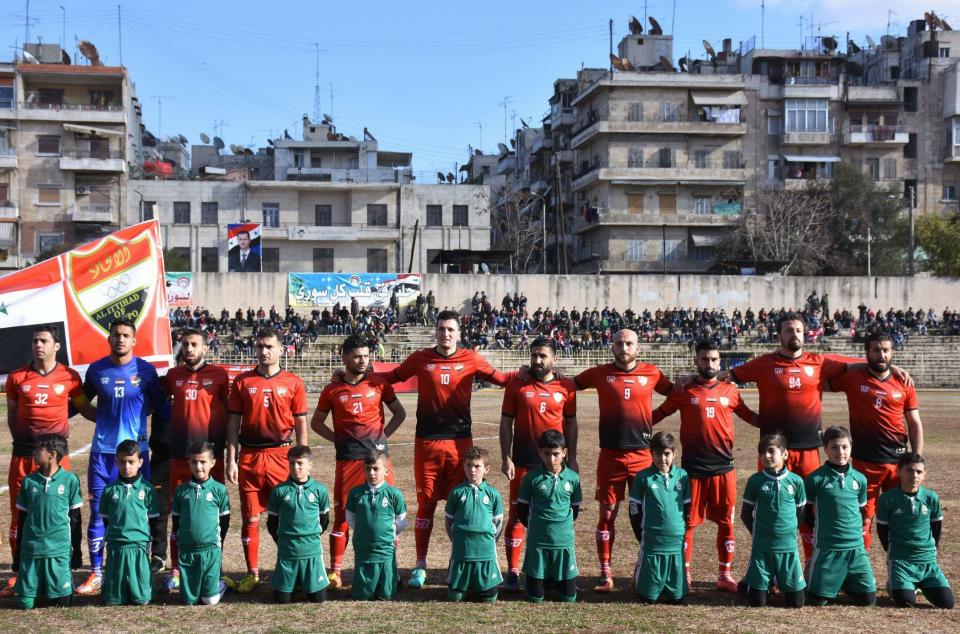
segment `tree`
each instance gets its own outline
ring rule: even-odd
[[[924,251],[927,257],[927,268],[936,275],[949,276],[960,276],[960,212],[954,212],[948,216],[929,215],[921,217],[916,224],[916,237],[918,246]]]
[[[72,249],[73,245],[66,243],[62,243],[38,253],[35,259],[35,263],[37,263],[50,259],[66,252]]]
[[[543,217],[545,201],[543,197],[526,192],[511,193],[505,186],[493,194],[493,203],[491,207],[491,224],[494,248],[511,251],[511,273],[535,273],[541,270],[543,259]]]
[[[187,272],[191,271],[191,267],[189,257],[185,257],[181,252],[176,249],[164,249],[162,253],[163,257],[165,270],[171,272]]]

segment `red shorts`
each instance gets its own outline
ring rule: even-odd
[[[10,531],[11,540],[14,536],[17,529],[17,522],[16,518],[18,518],[17,499],[23,480],[31,473],[37,469],[34,463],[32,456],[12,456],[9,467],[8,474],[8,483],[10,499],[11,519]],[[60,462],[60,466],[65,469],[70,471],[70,460],[69,456],[63,456]]]
[[[473,444],[472,438],[447,439],[429,439],[417,437],[415,441],[414,459],[417,500],[420,507],[434,507],[440,501],[446,499],[451,489],[464,481],[466,477],[462,466],[463,456]]]
[[[595,492],[595,499],[602,504],[611,506],[616,504],[624,499],[626,491],[630,486],[636,474],[641,470],[652,465],[652,457],[649,448],[620,450],[601,448],[597,464],[597,480]]]
[[[259,515],[267,510],[270,494],[275,486],[289,478],[289,467],[287,457],[289,446],[267,448],[241,448],[238,467],[238,484],[241,509],[241,515],[244,520],[254,515]]]
[[[707,519],[715,523],[732,523],[736,504],[736,473],[735,469],[726,473],[707,477],[690,477],[691,499],[690,527],[700,526]]]
[[[192,479],[192,474],[188,459],[184,458],[170,458],[169,463],[168,494],[171,504],[175,492],[178,486]],[[211,471],[211,477],[222,484],[225,483],[223,456],[217,456],[215,464]]]
[[[804,479],[811,473],[822,465],[819,448],[809,448],[807,449],[788,449],[788,458],[785,466],[792,472]],[[762,471],[764,467],[758,457],[757,468],[758,471]]]
[[[524,467],[515,467],[515,475],[509,486],[509,510],[511,513],[515,512],[514,506],[516,506],[520,488],[524,478],[532,470]]]
[[[348,497],[351,490],[356,487],[365,484],[365,467],[363,459],[355,459],[351,460],[337,460],[335,464],[335,472],[333,498],[334,514],[334,524],[341,524],[346,522],[345,509]],[[392,462],[388,460],[388,472],[386,476],[386,482],[392,486],[395,484]]]
[[[867,480],[867,491],[866,518],[875,518],[877,501],[881,493],[898,486],[900,482],[897,472],[897,465],[890,463],[878,463],[853,459],[853,467],[865,475]]]

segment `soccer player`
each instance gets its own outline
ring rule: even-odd
[[[104,526],[100,516],[99,505],[102,492],[107,485],[117,479],[116,447],[125,440],[133,440],[139,443],[143,457],[149,455],[148,445],[147,418],[151,407],[169,420],[169,406],[162,392],[157,372],[151,364],[133,354],[136,343],[136,327],[130,319],[122,318],[110,323],[108,341],[111,354],[89,365],[84,382],[84,392],[90,400],[96,399],[95,427],[87,475],[87,492],[90,498],[91,515],[87,533],[91,572],[87,579],[76,589],[77,594],[88,595],[98,592],[102,584],[102,570]],[[143,476],[149,479],[149,462],[144,460]]]
[[[517,516],[517,501],[520,485],[527,473],[541,465],[537,443],[543,432],[552,429],[563,433],[567,446],[567,465],[577,471],[576,452],[578,432],[576,413],[576,387],[570,379],[557,377],[553,370],[556,357],[556,346],[552,339],[539,337],[530,344],[530,364],[527,378],[513,377],[507,384],[504,391],[499,431],[502,461],[502,470],[510,482],[509,501],[509,515],[506,527],[505,547],[509,573],[503,588],[510,593],[518,590],[521,552],[525,531]]]
[[[502,578],[496,555],[496,542],[503,530],[503,504],[499,491],[484,480],[490,469],[489,451],[481,447],[473,446],[467,452],[464,459],[465,482],[451,491],[446,504],[445,513],[446,532],[452,543],[452,549],[448,577],[448,597],[457,603],[472,594],[484,602],[495,602]]]
[[[803,517],[806,504],[804,481],[786,467],[788,454],[786,437],[781,433],[763,436],[758,444],[758,451],[763,470],[750,476],[744,490],[741,518],[752,537],[750,559],[744,581],[748,602],[751,607],[765,607],[772,584],[777,583],[784,595],[785,605],[790,608],[801,608],[804,603],[805,582],[797,546],[798,527]]]
[[[329,521],[329,498],[326,487],[311,477],[312,461],[310,448],[306,446],[294,446],[288,450],[289,479],[275,487],[270,495],[267,524],[269,532],[277,544],[277,558],[274,576],[272,581],[274,600],[280,604],[290,603],[295,589],[300,589],[311,603],[325,602],[328,582],[323,559],[321,534],[327,529]]]
[[[106,528],[105,537],[107,554],[102,593],[103,600],[108,605],[146,605],[152,600],[151,574],[148,553],[152,534],[157,530],[159,514],[154,486],[140,475],[140,470],[144,462],[141,456],[139,443],[129,439],[119,443],[115,453],[118,472],[118,480],[106,487],[101,497],[100,514]]]
[[[631,485],[629,507],[631,525],[640,545],[635,575],[635,590],[642,602],[655,603],[663,599],[666,603],[677,604],[682,602],[689,589],[684,571],[683,551],[685,530],[689,522],[691,503],[690,481],[685,470],[674,465],[675,453],[675,440],[672,434],[658,431],[650,441],[653,464],[639,472]]]
[[[899,607],[916,607],[916,590],[921,591],[930,603],[939,608],[952,610],[955,602],[952,589],[936,561],[942,526],[942,514],[939,496],[933,491],[922,486],[926,473],[924,458],[916,452],[907,452],[900,455],[897,466],[900,485],[883,493],[878,501],[877,528],[881,544],[888,554],[888,588],[891,597]]]
[[[805,521],[811,528],[815,528],[815,549],[811,562],[806,603],[815,606],[822,606],[835,599],[841,589],[859,605],[868,606],[876,603],[876,582],[864,544],[862,525],[865,513],[867,480],[864,475],[852,467],[849,462],[851,446],[850,434],[845,427],[833,426],[824,431],[823,441],[828,461],[805,479],[805,493],[807,501]]]
[[[258,364],[256,368],[239,374],[234,381],[228,402],[227,455],[226,478],[239,486],[242,522],[241,538],[248,571],[235,586],[238,593],[250,593],[259,586],[259,529],[260,515],[267,510],[270,493],[274,487],[288,478],[287,452],[291,444],[308,445],[306,389],[300,377],[280,368],[282,349],[279,335],[273,328],[260,329],[255,342]]]
[[[919,412],[916,390],[893,374],[890,370],[893,352],[893,343],[890,335],[877,332],[868,336],[865,345],[867,364],[865,368],[848,371],[830,380],[829,388],[846,395],[853,446],[853,467],[866,476],[868,482],[866,516],[863,528],[865,546],[869,550],[872,540],[871,528],[876,514],[877,501],[882,492],[899,486],[900,482],[897,472],[897,459],[907,451],[908,439],[911,452],[923,455],[923,430]]]
[[[716,376],[720,368],[720,355],[716,345],[706,339],[695,345],[696,381],[686,385],[682,391],[673,391],[653,413],[654,425],[679,410],[681,415],[680,442],[683,448],[682,467],[689,474],[692,499],[690,517],[685,536],[684,563],[687,586],[691,585],[690,563],[692,558],[694,529],[702,524],[706,518],[717,524],[716,546],[718,558],[718,576],[716,588],[729,592],[736,592],[737,585],[731,574],[735,548],[735,539],[733,519],[736,503],[736,475],[733,452],[735,435],[733,413],[751,425],[757,425],[757,416],[742,399],[736,385],[717,381]]]
[[[179,357],[183,364],[168,371],[162,382],[164,393],[171,398],[171,418],[169,424],[169,451],[170,455],[168,492],[170,503],[177,488],[191,478],[188,450],[193,444],[208,442],[214,446],[214,460],[211,476],[220,483],[224,482],[223,456],[226,440],[227,404],[230,388],[229,376],[224,368],[207,362],[208,342],[204,331],[188,329],[183,332]],[[179,588],[178,547],[172,532],[169,543],[171,558],[171,570],[160,590],[168,593]]]
[[[15,590],[20,608],[32,609],[38,597],[49,599],[56,606],[70,606],[73,589],[71,569],[77,569],[82,565],[81,542],[81,512],[82,502],[79,477],[60,466],[59,462],[68,452],[67,438],[54,434],[43,434],[36,438],[33,459],[38,468],[23,480],[17,499],[19,539],[18,550],[14,553],[13,568],[18,574]]]
[[[614,586],[611,564],[617,514],[629,484],[638,472],[652,464],[649,445],[652,434],[652,395],[654,391],[664,395],[671,391],[673,385],[656,366],[638,361],[638,336],[633,330],[623,329],[613,335],[612,344],[614,362],[590,368],[577,375],[575,382],[578,389],[596,388],[598,394],[600,453],[597,464],[597,481],[595,497],[599,505],[599,516],[596,533],[597,552],[600,564],[599,580],[595,588],[596,592],[611,592]]]
[[[88,418],[93,418],[94,411],[83,391],[81,378],[75,370],[56,361],[56,354],[61,347],[59,329],[49,325],[35,327],[32,337],[31,348],[34,358],[32,362],[10,373],[6,382],[7,422],[13,441],[12,455],[8,472],[8,484],[11,506],[9,540],[12,554],[17,550],[17,512],[16,505],[21,484],[26,476],[38,469],[32,458],[38,437],[45,434],[56,434],[69,439],[69,405],[72,404]],[[17,579],[14,575],[0,591],[0,598],[11,596]],[[59,461],[60,467],[70,470],[69,455],[61,455]]]
[[[330,536],[331,570],[328,576],[331,589],[340,589],[343,585],[341,577],[342,560],[348,543],[349,529],[346,520],[345,507],[349,491],[365,482],[363,458],[372,450],[387,452],[387,440],[406,418],[406,412],[389,383],[378,375],[367,375],[370,359],[368,342],[359,335],[352,335],[343,342],[341,358],[344,365],[342,380],[329,383],[322,392],[311,421],[311,428],[325,439],[335,444],[336,460],[334,483],[334,521]],[[391,420],[386,426],[383,405],[391,411]],[[394,485],[392,469],[388,469],[386,480],[389,485]],[[324,423],[331,412],[333,417],[333,430]]]

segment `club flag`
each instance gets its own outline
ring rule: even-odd
[[[10,372],[32,360],[31,342],[33,330],[39,324],[49,324],[60,330],[61,344],[58,359],[83,373],[89,364],[109,353],[107,340],[110,322],[120,318],[130,319],[137,327],[135,353],[159,368],[172,367],[171,336],[158,220],[153,220],[131,226],[58,256],[0,278],[0,381]]]

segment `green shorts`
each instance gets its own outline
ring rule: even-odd
[[[312,557],[297,559],[277,559],[275,570],[271,583],[275,590],[285,593],[292,593],[298,588],[305,594],[312,594],[326,588],[329,584],[323,559],[322,553]]]
[[[949,583],[936,561],[888,560],[888,588],[891,592],[897,590],[908,590],[950,587]]]
[[[641,597],[650,601],[658,601],[664,594],[670,599],[676,601],[683,599],[688,591],[684,567],[684,558],[682,552],[667,554],[644,553],[641,551],[635,571],[635,592]]]
[[[352,585],[352,598],[356,600],[392,600],[397,592],[399,581],[399,573],[395,557],[388,561],[357,563],[355,567]]]
[[[502,583],[503,578],[496,558],[482,561],[450,561],[447,582],[449,589],[460,592],[485,591]]]
[[[70,568],[70,554],[57,557],[33,558],[24,557],[20,560],[15,589],[15,593],[22,599],[29,599],[31,604],[22,607],[32,607],[32,601],[38,598],[55,599],[72,595],[73,591],[72,575]]]
[[[203,599],[211,599],[220,595],[220,586],[222,551],[218,546],[212,546],[202,550],[194,551],[179,550],[178,563],[180,574],[180,595],[181,603],[188,605],[196,605]]]
[[[143,605],[149,603],[152,597],[152,586],[147,543],[139,544],[119,543],[121,544],[106,544],[106,557],[101,594],[104,603],[108,605]]]
[[[836,598],[840,591],[861,594],[876,592],[876,584],[874,575],[865,547],[842,550],[826,550],[814,549],[808,589],[811,594],[828,599]]]
[[[798,553],[796,549],[789,552],[759,552],[754,549],[751,553],[748,568],[744,581],[750,588],[763,591],[769,591],[772,583],[776,583],[782,592],[798,592],[803,590],[806,586]]]
[[[530,577],[547,581],[563,581],[575,578],[579,576],[574,548],[541,548],[534,546],[528,541],[522,568],[522,572]]]

